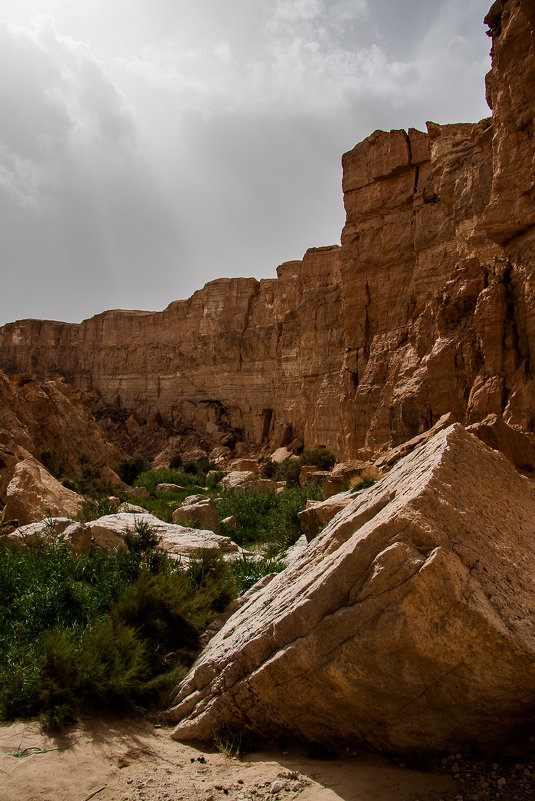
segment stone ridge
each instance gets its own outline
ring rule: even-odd
[[[532,1],[496,0],[486,19],[492,38],[493,69],[487,78],[487,95],[493,110],[492,120],[454,125],[427,124],[427,131],[376,131],[342,158],[346,220],[339,247],[317,248],[278,268],[276,280],[222,279],[210,283],[187,300],[173,302],[163,313],[109,311],[77,325],[35,320],[15,322],[0,329],[0,368],[9,373],[33,370],[41,379],[62,375],[77,388],[93,390],[105,401],[148,418],[158,416],[178,428],[185,424],[215,437],[232,428],[252,445],[281,445],[298,435],[307,445],[328,444],[340,457],[369,455],[389,445],[394,446],[429,428],[447,411],[464,423],[475,423],[492,412],[529,431],[535,430],[535,387],[530,355],[535,343],[535,281],[533,276],[535,65]]]

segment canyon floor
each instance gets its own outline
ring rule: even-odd
[[[143,720],[91,719],[54,739],[42,734],[37,723],[21,722],[0,728],[0,801],[82,801],[91,797],[99,801],[205,801],[263,799],[296,799],[308,801],[437,801],[442,798],[453,799],[458,795],[458,783],[450,776],[443,773],[418,772],[396,765],[383,757],[367,754],[346,755],[327,760],[309,758],[304,750],[266,751],[252,753],[240,759],[179,744],[170,738],[170,731]],[[27,755],[13,756],[25,750]]]
[[[521,763],[470,763],[456,755],[414,766],[369,753],[341,753],[331,759],[314,759],[302,748],[258,751],[237,759],[216,751],[200,750],[171,740],[169,729],[144,719],[91,718],[74,726],[55,738],[43,734],[37,722],[20,722],[0,728],[0,801],[126,801],[280,801],[294,799],[301,801],[458,801],[501,799],[527,801],[535,799],[535,760],[524,757]]]

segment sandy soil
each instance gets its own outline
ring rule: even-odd
[[[0,801],[120,801],[264,801],[281,801],[295,799],[302,801],[448,801],[474,798],[463,783],[467,780],[442,771],[426,772],[410,770],[381,757],[362,753],[326,761],[308,758],[303,750],[252,753],[240,760],[215,752],[203,751],[172,741],[169,730],[142,720],[113,720],[93,719],[74,727],[56,739],[42,734],[37,723],[18,723],[0,728]],[[492,797],[532,799],[535,795],[492,791]],[[484,791],[478,799],[489,797]]]

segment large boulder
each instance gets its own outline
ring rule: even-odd
[[[328,744],[361,743],[386,752],[408,752],[492,746],[533,724],[535,704],[535,553],[535,487],[501,455],[455,424],[406,456],[376,485],[357,494],[290,566],[238,610],[210,642],[178,689],[166,717],[177,724],[172,736],[180,740],[209,740],[227,730],[251,731],[263,736],[286,735]]]
[[[82,497],[64,486],[46,470],[42,464],[32,457],[28,457],[17,464],[12,477],[6,489],[6,505],[4,511],[4,519],[17,519],[21,525],[37,522],[48,516],[75,518],[80,511],[83,503]]]
[[[173,512],[172,517],[172,521],[181,525],[195,528],[199,528],[212,531],[216,534],[220,534],[221,527],[216,509],[212,500],[201,496],[201,500],[195,500],[191,503],[186,503],[189,499],[180,507]],[[189,496],[194,498],[197,496]]]
[[[219,536],[211,531],[185,527],[181,525],[165,523],[149,513],[141,514],[120,513],[112,515],[107,515],[86,524],[92,532],[94,544],[106,550],[113,551],[124,548],[124,537],[126,533],[135,531],[136,523],[146,524],[151,527],[159,537],[158,547],[167,553],[187,560],[197,551],[201,549],[216,549],[225,557],[237,557],[243,552],[229,537]]]
[[[63,542],[69,545],[72,552],[76,554],[88,553],[91,546],[91,531],[85,524],[62,517],[51,517],[40,521],[22,526],[4,536],[1,541],[10,549],[20,551],[40,545],[53,545]]]

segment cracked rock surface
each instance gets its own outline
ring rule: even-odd
[[[490,745],[509,738],[527,724],[535,702],[535,578],[532,568],[535,556],[535,487],[503,457],[455,423],[403,459],[379,483],[360,493],[323,530],[298,559],[239,608],[207,646],[176,693],[167,717],[177,725],[172,736],[182,740],[206,740],[230,730],[250,731],[263,736],[285,734],[320,743],[362,742],[376,749],[397,753]]]

